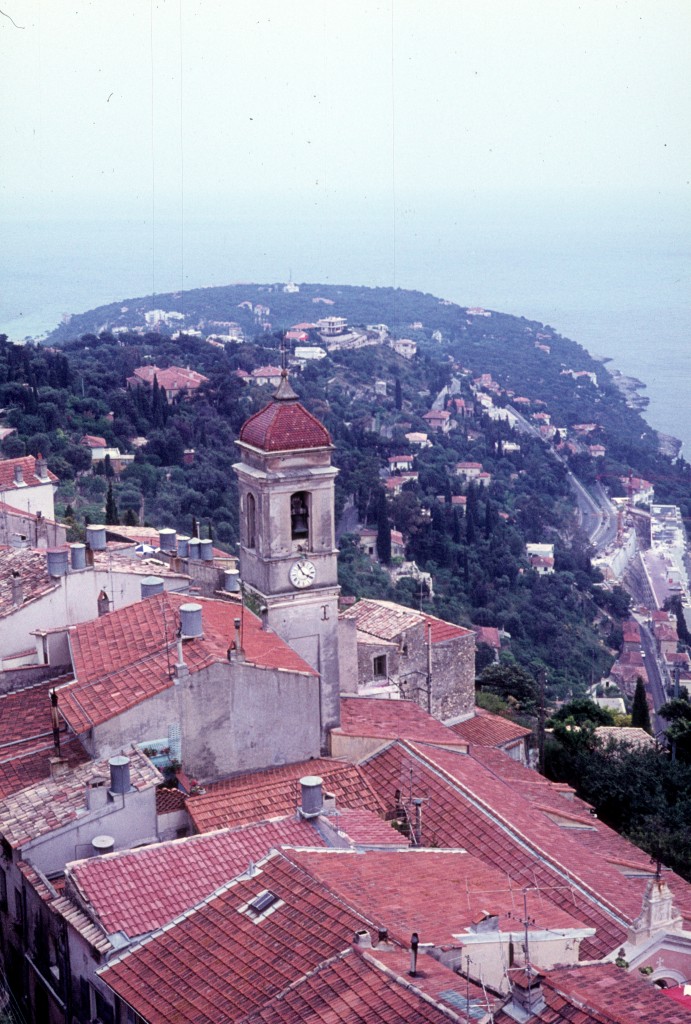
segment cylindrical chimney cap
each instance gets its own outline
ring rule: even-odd
[[[308,818],[316,817],[321,813],[323,804],[322,797],[322,778],[318,776],[305,776],[300,779],[301,791],[301,806],[300,811],[302,816]]]
[[[189,553],[189,549],[190,537],[185,535],[180,535],[177,539],[177,552],[180,557],[188,557]]]
[[[66,575],[68,571],[68,550],[65,546],[64,548],[53,548],[47,549],[46,555],[47,561],[47,569],[50,576],[56,578]]]
[[[186,638],[200,637],[203,635],[202,616],[202,605],[195,603],[187,603],[180,606],[181,637]]]
[[[161,593],[164,591],[164,581],[161,577],[155,576],[148,576],[141,580],[141,595],[142,599],[145,599]]]
[[[130,792],[130,759],[122,754],[109,758],[110,776],[110,789],[112,793],[124,794]]]
[[[226,592],[237,593],[240,588],[240,574],[238,569],[229,569],[224,571],[224,589]]]
[[[159,546],[162,551],[172,551],[176,550],[177,535],[176,530],[169,528],[164,528],[159,531]]]
[[[201,551],[200,547],[201,543],[199,539],[194,537],[190,539],[188,547],[188,557],[191,559],[201,559]]]
[[[86,546],[81,543],[72,543],[70,546],[70,560],[72,569],[79,570],[86,567]]]
[[[104,834],[93,837],[91,845],[93,850],[96,855],[103,855],[113,851],[115,843],[114,837]]]
[[[199,541],[199,547],[201,559],[205,561],[213,561],[213,540],[206,538]]]
[[[91,550],[104,550],[106,547],[106,527],[103,525],[89,525],[86,530],[87,544]]]

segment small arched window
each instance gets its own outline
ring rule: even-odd
[[[256,544],[256,501],[253,493],[247,493],[246,508],[247,548],[254,548]]]
[[[291,496],[290,503],[291,525],[291,536],[292,540],[307,542],[309,538],[309,496],[308,492],[296,492]]]

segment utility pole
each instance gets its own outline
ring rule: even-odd
[[[541,774],[544,774],[545,762],[545,754],[544,750],[545,742],[545,689],[546,673],[544,667],[540,667],[537,673],[540,699],[538,723],[538,738],[539,770]]]

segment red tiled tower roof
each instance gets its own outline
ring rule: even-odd
[[[271,402],[261,410],[250,417],[241,428],[239,441],[264,451],[281,451],[297,449],[309,449],[326,447],[332,444],[329,432],[320,422],[299,403],[285,376]]]

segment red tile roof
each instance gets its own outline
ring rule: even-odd
[[[325,427],[297,401],[272,400],[269,404],[249,418],[241,428],[239,442],[264,451],[278,451],[300,449],[311,449],[331,446],[331,437]]]
[[[148,365],[136,368],[133,372],[133,377],[128,378],[128,383],[138,383],[142,382],[153,384],[154,377],[156,377],[158,385],[167,391],[190,390],[195,390],[202,384],[208,382],[208,378],[194,370],[177,366],[162,369],[154,365]]]
[[[369,599],[362,599],[342,613],[344,617],[356,619],[358,631],[389,641],[394,640],[405,630],[424,623],[431,628],[431,643],[439,643],[465,636],[471,635],[472,631],[458,625],[446,622],[435,617],[389,601]]]
[[[405,847],[388,851],[309,850],[287,851],[286,856],[303,867],[350,906],[374,920],[384,922],[394,940],[406,945],[413,931],[418,931],[425,941],[440,946],[457,941],[483,911],[499,916],[499,930],[516,930],[516,914],[522,912],[522,895],[507,874],[490,866],[463,850],[434,850]],[[529,915],[536,929],[583,929],[577,910],[569,912],[557,906],[549,897],[549,893],[536,893],[529,896]]]
[[[374,793],[363,772],[355,765],[325,758],[318,758],[251,773],[222,781],[207,787],[206,794],[188,797],[188,811],[196,828],[202,832],[229,826],[259,821],[279,815],[293,814],[301,802],[299,779],[307,775],[319,775],[323,780],[323,790],[335,795],[337,809],[354,808],[364,809],[383,815],[383,804]]]
[[[22,491],[24,485],[30,487],[44,485],[48,482],[55,484],[59,482],[58,477],[48,470],[46,478],[42,479],[36,474],[36,458],[32,455],[11,459],[0,459],[0,492]],[[23,484],[17,485],[15,481],[15,467],[22,468]]]
[[[16,692],[0,696],[0,797],[8,796],[49,777],[50,773],[50,760],[55,754],[52,730],[50,696],[51,683],[38,685]],[[89,759],[78,740],[61,734],[61,756],[66,758],[69,767],[74,767]]]
[[[508,874],[517,885],[537,886],[555,903],[585,923],[598,928],[596,937],[581,944],[582,956],[602,956],[622,943],[626,926],[640,914],[646,878],[624,877],[614,864],[606,871],[602,865],[626,854],[646,871],[647,858],[628,842],[588,814],[587,808],[578,801],[566,801],[562,790],[492,747],[475,747],[468,756],[444,748],[398,741],[361,764],[362,770],[393,813],[396,790],[424,798],[423,845],[462,846],[482,860]],[[670,873],[665,877],[685,918],[689,916],[691,887]]]
[[[406,700],[384,700],[355,696],[341,698],[341,722],[339,727],[332,731],[350,736],[364,736],[386,739],[405,738],[452,745],[459,745],[458,737],[414,702]]]
[[[501,650],[501,641],[499,635],[499,631],[497,627],[493,627],[473,625],[472,629],[476,636],[478,643],[483,643],[496,650]]]
[[[93,779],[108,779],[110,773],[108,759],[83,764],[55,779],[47,779],[36,783],[0,801],[0,832],[14,848],[19,848],[28,842],[72,822],[85,810],[86,786]],[[130,784],[133,789],[142,790],[158,785],[162,780],[160,773],[140,751],[133,747],[125,752],[130,759]]]
[[[68,893],[75,889],[108,934],[121,931],[133,938],[156,930],[208,897],[231,879],[248,870],[249,865],[262,859],[273,849],[286,844],[316,846],[324,845],[320,835],[309,822],[294,816],[242,827],[144,847],[138,849],[73,863],[67,867]]]
[[[348,950],[323,964],[319,970],[287,989],[264,1007],[243,1020],[243,1024],[367,1024],[436,1024],[448,1024],[450,1017],[418,990],[419,980],[413,985],[409,979],[402,980],[406,969],[396,969],[394,973],[385,972],[376,964],[376,955],[360,954],[353,950]],[[445,968],[441,968],[447,988],[453,987],[454,975]],[[392,954],[380,958],[388,968]],[[405,961],[410,960],[407,951],[403,956]]]
[[[474,716],[450,727],[456,734],[469,743],[487,746],[501,746],[505,744],[531,735],[531,730],[507,719],[489,712],[481,708],[476,708]]]
[[[268,859],[252,877],[235,880],[213,897],[162,932],[115,960],[98,973],[111,989],[150,1024],[216,1024],[220,1021],[240,1021],[246,1013],[264,1008],[269,1001],[313,972],[319,965],[349,948],[354,932],[370,923],[341,903],[303,871],[277,853]],[[279,900],[258,922],[247,906],[268,889]]]
[[[107,442],[105,438],[99,436],[86,434],[80,439],[80,444],[90,447],[90,448],[107,447]]]
[[[635,973],[628,974],[611,963],[557,968],[546,973],[542,985],[547,1006],[529,1019],[536,1024],[664,1024],[688,1024],[689,1012],[682,1008],[676,1009],[663,992]],[[501,1010],[495,1017],[496,1024],[515,1024],[515,1018]]]
[[[188,596],[168,592],[117,610],[95,620],[76,626],[70,635],[75,681],[59,688],[59,707],[64,718],[77,733],[110,719],[173,685],[170,670],[171,659],[175,660],[176,636],[180,605],[190,602]],[[228,664],[227,651],[234,634],[233,618],[241,614],[243,622],[243,641],[246,662],[263,667],[317,675],[276,633],[263,630],[259,619],[246,609],[242,610],[226,602],[194,597],[202,607],[203,637],[185,640],[183,646],[185,662],[192,674],[220,661]]]

